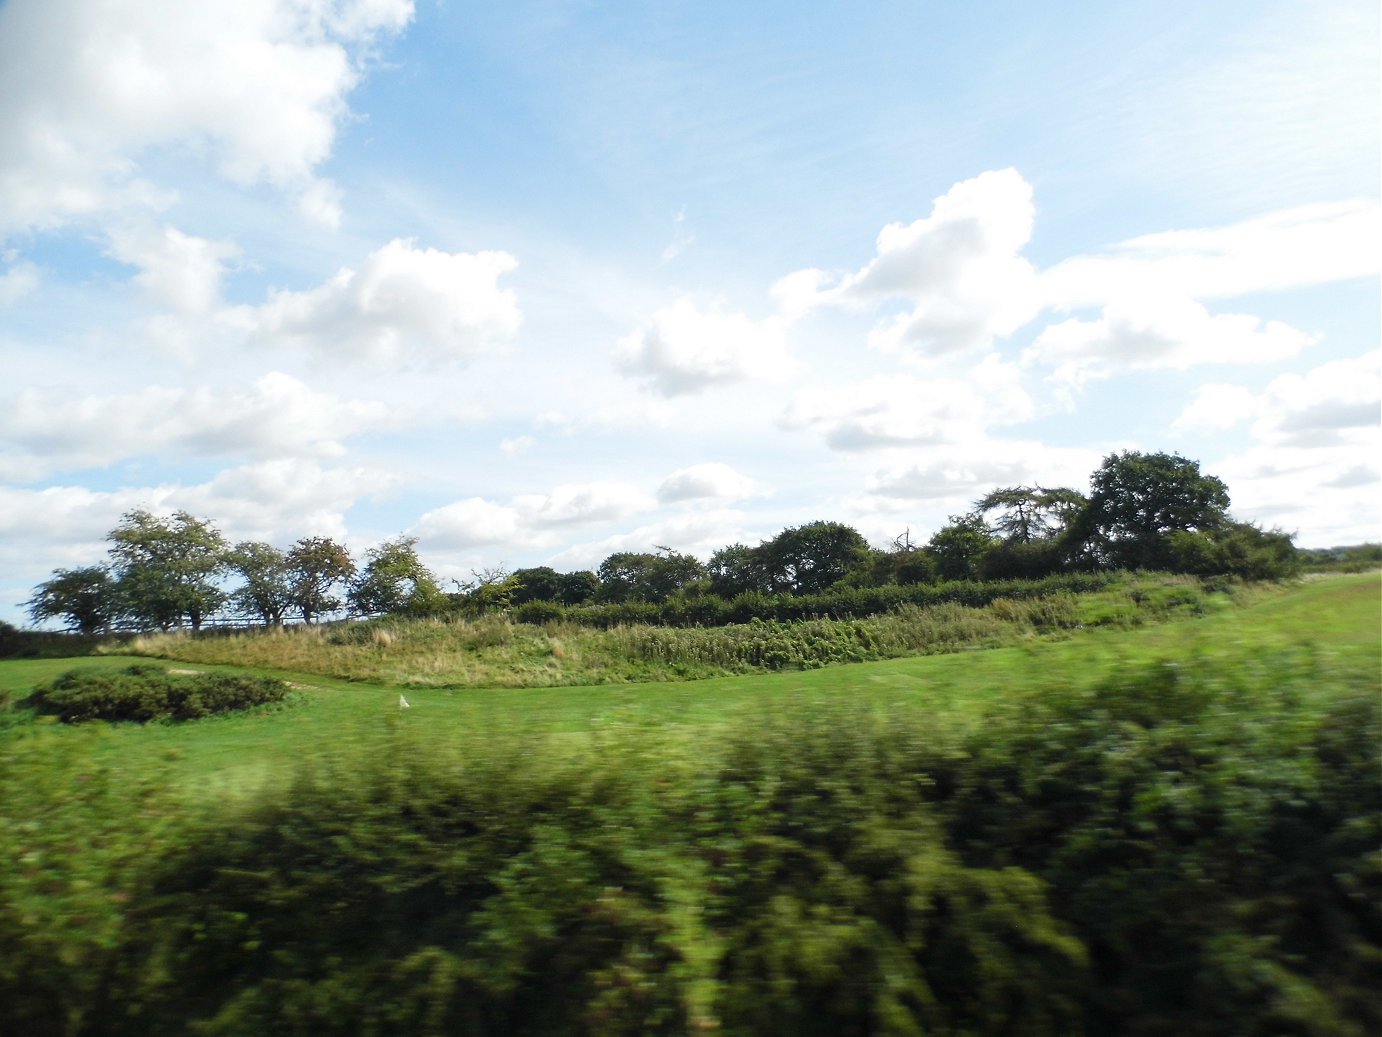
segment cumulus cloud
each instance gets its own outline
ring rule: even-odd
[[[336,457],[344,453],[344,439],[390,423],[389,409],[379,401],[345,400],[317,391],[289,375],[273,371],[259,378],[248,389],[219,392],[206,387],[188,388],[150,387],[133,393],[76,398],[26,389],[9,401],[0,418],[0,476],[12,479],[32,479],[56,471],[103,466],[142,455],[169,452],[211,456],[236,454],[262,458],[279,456]]]
[[[923,542],[954,515],[968,512],[976,500],[997,487],[1023,485],[1067,486],[1084,491],[1090,474],[1100,462],[1099,452],[1083,448],[1053,446],[1036,440],[982,437],[965,442],[911,450],[872,472],[865,481],[861,493],[841,499],[838,510],[876,543],[886,544],[907,527],[914,542]]]
[[[1020,254],[1031,238],[1034,216],[1032,187],[1012,168],[984,173],[954,185],[947,193],[935,199],[931,214],[910,224],[889,224],[877,236],[875,258],[854,274],[834,278],[818,270],[799,271],[779,281],[772,292],[785,313],[796,314],[821,304],[873,305],[892,298],[907,299],[913,309],[877,324],[870,336],[870,344],[877,348],[934,356],[982,350],[1031,321],[1039,309],[1036,271]]]
[[[159,304],[181,314],[206,315],[220,302],[220,285],[225,272],[225,261],[239,255],[239,249],[231,242],[215,242],[185,234],[173,226],[158,226],[150,222],[120,228],[111,233],[110,252],[114,258],[141,269],[133,280]]]
[[[854,504],[862,510],[894,510],[897,501],[933,501],[949,507],[967,507],[974,500],[995,487],[1036,484],[1083,488],[1100,461],[1098,453],[1087,449],[1054,447],[1032,440],[981,439],[925,451],[919,456],[876,471],[866,482],[867,496]]]
[[[594,522],[616,520],[651,507],[653,502],[645,492],[630,483],[602,481],[558,486],[546,494],[519,495],[513,499],[513,507],[533,525],[544,528],[578,525]]]
[[[1213,462],[1211,470],[1228,484],[1233,494],[1233,514],[1239,518],[1302,533],[1302,546],[1327,546],[1379,540],[1378,503],[1382,490],[1382,472],[1376,459],[1382,455],[1382,429],[1357,429],[1357,435],[1331,444],[1302,447],[1263,444]]]
[[[1020,422],[1033,416],[1034,404],[1020,385],[1016,368],[990,357],[966,378],[898,376],[880,377],[852,384],[800,390],[782,416],[781,423],[787,429],[812,429],[822,434],[830,448],[845,451],[924,446],[964,442],[982,436],[990,426]]]
[[[380,362],[416,357],[432,362],[464,360],[496,346],[516,333],[521,319],[514,291],[498,287],[498,278],[517,267],[516,259],[504,252],[453,253],[415,246],[411,240],[395,239],[369,255],[357,271],[346,267],[320,286],[304,291],[278,291],[263,306],[234,308],[223,315],[223,323],[240,328],[265,341],[297,345],[325,357],[365,359]]]
[[[345,97],[360,79],[362,61],[377,35],[402,29],[413,16],[413,0],[249,0],[228,4],[192,4],[177,0],[14,0],[0,7],[0,131],[0,235],[28,228],[42,228],[147,198],[153,191],[140,177],[140,162],[160,147],[206,157],[222,177],[241,185],[266,183],[304,196],[308,209],[323,207],[313,196],[330,196],[313,172],[331,151],[337,127],[347,112]]]
[[[0,569],[32,588],[54,568],[97,563],[105,557],[105,536],[118,522],[122,514],[134,508],[146,508],[160,514],[182,509],[209,518],[233,541],[252,539],[285,544],[305,535],[345,536],[345,515],[358,500],[378,494],[392,485],[393,477],[385,472],[360,467],[330,468],[305,460],[283,459],[229,468],[203,484],[186,486],[175,483],[101,491],[75,486],[57,486],[39,489],[0,485]]]
[[[1042,272],[1039,289],[1046,304],[1063,310],[1103,305],[1112,300],[1145,298],[1196,299],[1224,298],[1258,292],[1277,291],[1382,274],[1382,206],[1369,200],[1308,205],[1282,210],[1225,227],[1167,231],[1138,237],[1115,245],[1105,253],[1074,256]]]
[[[1072,386],[1108,376],[1120,370],[1183,369],[1204,364],[1272,363],[1293,357],[1319,339],[1281,321],[1265,321],[1248,314],[1212,314],[1202,305],[1192,301],[1144,296],[1109,304],[1097,320],[1072,318],[1045,328],[1022,356],[1024,363],[1050,366],[1055,380]]]
[[[1201,388],[1175,421],[1175,427],[1188,429],[1229,428],[1251,420],[1253,434],[1259,442],[1273,446],[1307,449],[1375,439],[1382,419],[1382,351],[1373,351],[1360,357],[1328,362],[1302,374],[1287,373],[1272,380],[1260,394],[1236,386],[1210,385]]]
[[[646,326],[619,340],[616,351],[616,363],[623,372],[644,381],[653,390],[666,397],[698,392],[711,386],[756,378],[774,379],[785,373],[792,365],[785,342],[783,321],[773,318],[758,322],[741,313],[704,312],[686,298],[656,312]]]
[[[730,501],[743,499],[754,495],[759,492],[757,484],[728,465],[716,462],[707,462],[680,469],[670,474],[659,487],[657,497],[663,503],[675,503],[697,501]]]
[[[609,555],[620,551],[651,552],[662,544],[676,551],[691,554],[703,560],[727,544],[757,540],[759,535],[745,530],[743,513],[732,508],[690,511],[650,523],[594,541],[575,544],[552,557],[549,564],[563,570],[596,568]]]
[[[414,530],[424,544],[443,551],[487,545],[527,548],[549,546],[556,542],[558,531],[599,522],[616,521],[652,507],[655,501],[633,484],[614,482],[559,485],[547,494],[527,494],[515,496],[506,504],[477,497],[467,498],[427,512],[422,516]]]
[[[1206,384],[1198,388],[1193,399],[1172,423],[1172,428],[1179,431],[1192,430],[1220,430],[1235,427],[1253,416],[1257,411],[1257,396],[1250,390],[1240,386],[1217,384]]]
[[[123,512],[146,503],[149,498],[149,490],[127,490],[104,492],[77,486],[56,486],[39,489],[0,485],[0,554],[15,571],[32,566],[32,552],[41,548],[42,558],[52,566],[67,566],[97,561],[104,550],[104,538]]]
[[[542,540],[525,527],[517,508],[473,496],[424,513],[413,530],[422,544],[430,548],[445,550],[483,546],[538,546]]]
[[[204,485],[169,490],[163,502],[164,507],[183,509],[212,518],[231,540],[252,539],[284,544],[305,535],[324,535],[343,539],[346,534],[346,515],[360,499],[380,497],[397,483],[396,475],[381,469],[363,466],[329,467],[308,459],[280,458],[225,469]]]

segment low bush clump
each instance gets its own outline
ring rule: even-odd
[[[76,668],[35,689],[26,703],[43,715],[56,715],[64,724],[93,720],[122,721],[189,720],[222,713],[235,712],[284,700],[289,688],[281,679],[229,673],[178,673],[150,664],[136,664],[118,672]]]

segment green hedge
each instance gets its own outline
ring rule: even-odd
[[[788,623],[817,619],[857,619],[882,614],[906,605],[926,607],[951,603],[981,608],[998,599],[1024,599],[1101,590],[1125,578],[1127,574],[1077,573],[1052,576],[1035,580],[954,581],[940,583],[857,588],[840,587],[819,595],[769,595],[750,593],[727,599],[711,595],[670,599],[665,602],[628,602],[566,606],[551,602],[528,602],[514,610],[514,618],[520,622],[539,623],[564,621],[599,628],[638,625],[678,627],[709,627],[758,621]]]
[[[57,716],[64,724],[92,720],[122,721],[189,720],[283,701],[289,691],[285,682],[272,678],[213,672],[179,674],[152,664],[136,664],[120,671],[74,669],[39,687],[28,697],[27,704],[42,714]]]

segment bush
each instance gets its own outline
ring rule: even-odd
[[[513,617],[516,622],[539,625],[563,621],[567,609],[559,602],[547,600],[533,599],[520,604],[513,612]]]
[[[180,675],[152,664],[137,664],[117,672],[89,669],[74,669],[35,689],[26,702],[41,714],[57,716],[64,724],[93,720],[124,721],[189,720],[222,713],[235,712],[285,700],[289,687],[282,681],[272,678],[213,672]]]

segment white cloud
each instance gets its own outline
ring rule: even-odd
[[[422,515],[413,531],[425,547],[440,550],[450,550],[480,546],[532,547],[540,545],[544,539],[523,526],[523,520],[517,509],[473,496],[429,511]]]
[[[639,400],[635,399],[604,405],[594,405],[576,414],[570,414],[559,411],[548,411],[538,414],[534,420],[539,427],[554,428],[566,435],[572,436],[589,433],[601,435],[651,429],[665,429],[672,425],[676,417],[676,408],[664,400]]]
[[[326,467],[308,459],[282,458],[230,468],[219,473],[207,484],[168,491],[164,507],[185,509],[211,518],[232,540],[251,539],[285,544],[308,534],[345,538],[347,514],[360,499],[380,496],[396,484],[396,477],[390,472],[362,466]]]
[[[538,442],[533,436],[523,436],[504,438],[499,444],[499,450],[506,457],[516,457],[525,454]]]
[[[1045,328],[1022,356],[1023,363],[1050,366],[1056,381],[1076,386],[1121,370],[1183,369],[1204,364],[1272,363],[1293,357],[1319,339],[1280,321],[1265,321],[1248,314],[1210,314],[1204,306],[1192,301],[1146,296],[1109,304],[1095,321],[1072,318]]]
[[[41,550],[44,561],[52,559],[51,566],[67,566],[94,562],[102,555],[104,538],[123,512],[147,502],[149,490],[124,490],[116,492],[102,492],[76,486],[58,486],[35,489],[0,485],[0,557],[15,571],[30,567],[32,551]]]
[[[309,221],[327,229],[335,229],[339,227],[342,216],[343,191],[335,184],[329,181],[317,179],[310,182],[299,196],[298,205],[299,212]]]
[[[359,270],[343,269],[319,287],[299,292],[275,291],[268,302],[258,307],[238,307],[226,313],[223,320],[268,341],[295,344],[332,359],[359,358],[382,362],[418,357],[433,362],[464,360],[494,347],[516,333],[521,319],[514,292],[498,287],[498,278],[516,267],[516,260],[505,252],[453,253],[415,246],[410,240],[396,239],[367,256]]]
[[[560,485],[547,494],[520,495],[513,499],[513,506],[532,525],[544,528],[585,524],[600,521],[614,521],[652,507],[653,501],[644,491],[629,483],[600,481],[582,484]]]
[[[325,468],[313,462],[289,459],[242,466],[223,471],[207,483],[189,486],[170,484],[99,491],[73,485],[33,489],[0,485],[0,570],[27,578],[32,587],[53,568],[97,563],[105,557],[105,537],[126,511],[142,507],[160,514],[180,510],[207,517],[233,541],[252,539],[286,544],[302,536],[318,534],[341,538],[345,535],[345,515],[359,499],[379,494],[393,483],[390,474],[364,468]]]
[[[1036,272],[1020,253],[1031,238],[1034,216],[1031,186],[1012,168],[984,173],[954,185],[947,193],[935,199],[931,215],[907,225],[890,224],[878,234],[876,258],[856,273],[835,280],[817,270],[798,271],[779,281],[772,292],[785,313],[797,314],[812,306],[829,303],[863,305],[900,297],[911,302],[913,309],[876,325],[868,341],[876,348],[934,356],[982,350],[1028,323],[1037,313]]]
[[[239,255],[239,249],[231,242],[215,242],[188,235],[171,226],[156,226],[152,222],[126,226],[111,233],[110,253],[119,261],[141,268],[133,280],[160,304],[186,316],[208,314],[220,302],[220,284],[225,271],[224,261]]]
[[[1167,231],[1135,238],[1113,246],[1107,253],[1072,257],[1042,272],[1039,285],[1045,304],[1061,309],[1103,305],[1113,300],[1154,298],[1207,299],[1289,289],[1382,274],[1382,207],[1372,200],[1310,205],[1278,211],[1225,227]]]
[[[1382,351],[1373,351],[1360,357],[1328,362],[1302,374],[1290,373],[1277,377],[1258,395],[1240,387],[1217,385],[1203,386],[1175,421],[1177,428],[1229,428],[1252,419],[1254,437],[1264,445],[1305,449],[1371,441],[1382,425]]]
[[[205,387],[185,388],[151,387],[128,394],[77,398],[26,390],[8,402],[0,421],[0,477],[30,479],[56,471],[108,465],[120,460],[155,453],[220,455],[337,457],[344,453],[344,439],[390,423],[389,409],[378,401],[346,400],[314,390],[289,375],[271,371],[245,390],[218,392]]]
[[[848,501],[849,510],[862,516],[906,514],[914,520],[924,519],[938,526],[951,514],[968,511],[976,500],[997,487],[1020,485],[1067,486],[1082,491],[1087,489],[1089,474],[1098,467],[1101,457],[1097,450],[1073,447],[1054,447],[1035,440],[983,438],[956,444],[924,449],[874,472],[865,482],[865,493]]]
[[[1178,430],[1220,430],[1234,427],[1253,416],[1257,411],[1257,397],[1251,390],[1238,386],[1219,384],[1208,384],[1198,387],[1195,396],[1172,423],[1172,428]]]
[[[0,276],[0,308],[3,308],[34,292],[39,287],[40,279],[37,267],[32,263],[15,259],[7,255],[8,266]]]
[[[686,210],[684,206],[673,216],[673,234],[671,239],[662,251],[661,260],[664,264],[672,261],[697,241],[695,235],[688,227],[686,223]]]
[[[808,428],[821,432],[830,448],[847,451],[960,443],[982,437],[989,426],[1017,423],[1031,418],[1036,409],[1019,383],[1016,368],[991,357],[973,369],[968,378],[897,376],[882,376],[857,383],[799,390],[780,421],[788,429]]]
[[[1176,421],[1187,428],[1223,428],[1247,423],[1254,444],[1246,450],[1206,466],[1230,486],[1234,516],[1301,531],[1304,546],[1325,546],[1378,540],[1382,508],[1382,414],[1382,351],[1375,350],[1359,357],[1328,362],[1302,374],[1288,373],[1275,378],[1258,394],[1235,386],[1204,386]]]
[[[615,481],[560,485],[546,494],[527,494],[515,496],[506,505],[479,497],[468,498],[426,512],[413,530],[426,546],[440,550],[451,550],[488,545],[530,549],[552,545],[556,542],[557,530],[603,522],[617,521],[653,506],[655,502],[635,485]]]
[[[648,325],[619,340],[616,352],[616,363],[622,371],[645,382],[660,395],[671,396],[697,392],[711,386],[749,379],[776,379],[790,370],[791,360],[786,347],[783,322],[775,318],[757,322],[741,313],[703,312],[686,298],[656,312]]]
[[[1327,546],[1377,540],[1382,536],[1382,473],[1376,459],[1382,455],[1382,429],[1359,430],[1356,440],[1306,448],[1277,445],[1256,446],[1242,453],[1216,461],[1207,469],[1226,481],[1232,496],[1233,516],[1301,533],[1301,546]]]
[[[54,225],[136,201],[147,201],[152,188],[140,178],[140,162],[161,147],[206,157],[224,178],[244,186],[266,183],[311,197],[331,194],[317,182],[314,170],[330,153],[337,127],[347,112],[345,97],[359,80],[361,60],[378,33],[401,30],[413,16],[413,0],[248,0],[227,4],[186,3],[182,0],[12,0],[0,8],[0,131],[0,234]]]
[[[677,470],[664,479],[658,490],[658,499],[663,503],[673,503],[693,501],[728,501],[744,499],[759,492],[757,484],[728,465],[716,462],[706,462]]]
[[[691,511],[644,525],[627,532],[617,533],[595,541],[576,544],[552,557],[549,564],[562,570],[594,569],[611,554],[622,551],[651,552],[661,545],[706,560],[717,550],[731,543],[748,542],[757,538],[744,529],[744,513],[735,510],[718,509]]]

